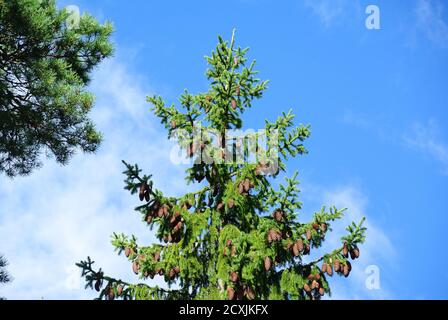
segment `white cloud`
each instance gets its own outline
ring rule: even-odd
[[[180,194],[185,185],[183,177],[184,167],[172,165],[169,159],[169,152],[173,143],[167,141],[166,132],[158,129],[158,121],[149,111],[145,98],[151,91],[142,80],[130,73],[125,66],[116,60],[111,60],[104,63],[95,74],[92,88],[98,99],[92,114],[93,119],[105,136],[105,141],[96,155],[79,154],[74,157],[69,165],[64,167],[55,164],[53,160],[45,161],[44,167],[29,176],[11,180],[0,176],[0,236],[1,250],[10,262],[8,269],[15,279],[10,285],[0,287],[0,295],[10,299],[86,299],[94,297],[94,293],[84,289],[84,282],[80,277],[80,270],[74,269],[74,264],[89,255],[110,275],[129,280],[136,281],[131,271],[131,267],[124,257],[115,255],[109,238],[113,231],[137,235],[141,244],[147,244],[155,240],[150,231],[141,221],[140,215],[133,210],[139,200],[124,190],[121,159],[138,164],[147,173],[153,174],[156,187],[171,195]]]
[[[441,1],[435,0],[418,0],[415,10],[417,18],[417,23],[419,28],[425,35],[430,41],[437,45],[444,47],[448,46],[448,25],[444,18],[444,12],[445,8]]]
[[[347,15],[348,12],[352,12],[354,9],[359,11],[359,5],[358,1],[340,0],[305,0],[305,6],[313,11],[314,15],[318,16],[324,26],[327,27],[334,25],[337,20],[342,18]]]
[[[368,199],[357,187],[349,185],[331,188],[306,183],[303,189],[304,201],[316,205],[335,205],[338,209],[347,208],[343,218],[333,223],[331,227],[332,229],[319,253],[329,252],[341,246],[341,237],[347,234],[346,227],[353,221],[357,224],[363,217],[367,217],[364,225],[367,229],[366,236],[366,242],[360,246],[361,255],[353,264],[353,268],[350,275],[347,279],[333,276],[331,280],[332,295],[331,299],[385,299],[392,298],[387,284],[381,275],[388,274],[393,271],[394,266],[393,262],[396,255],[394,247],[385,232],[375,222],[374,215],[369,212]],[[371,290],[366,287],[366,280],[368,276],[365,271],[372,265],[377,266],[380,272],[380,290]]]
[[[442,165],[444,174],[448,174],[448,145],[439,138],[439,128],[437,123],[433,118],[425,124],[420,123],[416,123],[413,125],[411,133],[405,134],[403,137],[403,139],[407,145],[429,156]]]

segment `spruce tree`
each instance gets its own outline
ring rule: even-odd
[[[87,116],[94,102],[93,95],[86,90],[92,69],[113,52],[110,37],[113,28],[110,23],[101,24],[88,14],[84,14],[78,18],[64,9],[58,9],[55,0],[1,0],[0,5],[0,172],[10,176],[25,175],[41,165],[40,158],[43,153],[54,157],[58,163],[66,164],[74,152],[79,149],[85,152],[94,152],[101,141],[101,136]]]
[[[256,98],[261,98],[268,82],[256,79],[255,62],[248,63],[246,56],[247,50],[235,46],[233,34],[230,41],[224,41],[220,36],[218,45],[207,60],[209,67],[206,73],[210,86],[207,92],[192,94],[185,90],[180,99],[180,108],[173,105],[167,106],[160,96],[147,97],[155,114],[166,128],[170,137],[176,136],[187,157],[193,159],[193,164],[187,169],[186,178],[189,183],[200,183],[198,190],[179,197],[166,195],[155,187],[151,175],[144,175],[139,167],[125,162],[125,188],[138,197],[141,204],[135,208],[149,228],[155,228],[159,243],[139,244],[135,236],[113,233],[112,245],[129,260],[132,270],[142,281],[159,276],[168,284],[165,289],[142,282],[133,284],[106,275],[101,269],[95,270],[91,258],[77,264],[86,280],[86,287],[98,290],[100,299],[317,299],[330,292],[329,279],[333,274],[348,277],[352,267],[350,261],[359,257],[359,244],[365,240],[363,221],[349,225],[339,247],[330,252],[319,255],[318,249],[322,244],[334,221],[342,217],[344,210],[324,207],[313,215],[311,221],[299,222],[299,211],[302,205],[298,198],[298,182],[296,174],[275,186],[275,178],[286,170],[286,160],[307,152],[302,142],[311,135],[309,126],[294,126],[292,112],[284,113],[273,122],[265,121],[267,144],[249,143],[258,139],[259,131],[246,135],[242,143],[226,138],[226,131],[242,128],[242,114]],[[248,161],[252,152],[256,153],[256,161]]]

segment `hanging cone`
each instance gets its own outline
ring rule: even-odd
[[[155,263],[156,262],[160,261],[160,251],[159,251],[155,252],[153,259]]]
[[[345,277],[348,277],[349,273],[350,273],[349,268],[347,264],[346,263],[343,267],[343,273]]]
[[[311,289],[314,289],[319,288],[319,283],[315,280],[313,280],[311,285]]]
[[[303,241],[304,240],[300,239],[299,240],[298,239],[296,243],[299,251],[300,252],[302,252],[304,250],[304,246]]]
[[[264,266],[266,271],[269,271],[271,269],[272,263],[272,259],[269,257],[265,257],[264,262]]]
[[[128,257],[129,257],[131,253],[131,249],[128,247],[126,247],[125,250],[125,256]]]
[[[327,266],[328,268],[327,263],[324,262],[322,265],[321,270],[324,274],[325,273],[327,272]]]
[[[320,226],[321,231],[325,233],[327,230],[327,224],[326,223],[322,223]]]
[[[101,288],[102,284],[102,280],[100,279],[98,279],[95,283],[95,284],[94,286],[96,291],[99,292]]]
[[[339,260],[335,260],[334,265],[334,270],[335,272],[339,272],[340,270],[340,262]]]
[[[344,242],[342,252],[343,255],[346,259],[348,256],[348,247],[346,242]]]
[[[122,285],[118,285],[117,288],[117,295],[120,296],[122,295],[123,290],[123,286]]]
[[[244,181],[243,185],[246,192],[250,191],[251,187],[251,184],[249,179],[247,177]]]
[[[235,296],[235,292],[233,288],[231,287],[227,287],[227,292],[228,298],[229,300],[233,300]]]
[[[238,186],[238,192],[239,194],[243,194],[245,192],[243,183],[240,183]]]
[[[236,95],[239,96],[240,95],[240,91],[241,89],[239,85],[238,84],[235,90]]]
[[[231,272],[229,277],[230,279],[230,281],[234,282],[234,283],[238,281],[239,279],[239,278],[238,274],[234,271],[232,272]]]
[[[312,237],[311,230],[307,229],[309,230],[306,230],[306,237],[308,241],[311,240]]]
[[[303,289],[304,287],[304,289],[307,293],[311,292],[311,289],[309,285],[305,283]]]
[[[140,267],[138,262],[136,261],[134,261],[132,265],[132,269],[135,274],[138,274]]]
[[[108,291],[107,295],[107,299],[110,300],[114,300],[115,298],[115,296],[114,291],[112,287],[110,287],[106,290]]]
[[[172,269],[170,270],[168,275],[171,280],[174,279],[175,275],[175,273],[174,269]]]
[[[153,218],[151,215],[147,215],[145,220],[147,220],[145,221],[149,224],[152,222]]]
[[[292,248],[293,256],[296,257],[299,255],[300,252],[297,241],[293,246]]]
[[[304,255],[306,255],[310,253],[310,245],[307,244],[304,249],[303,251]]]
[[[333,269],[331,264],[328,264],[327,267],[327,271],[326,271],[329,276],[332,276],[333,274]]]
[[[313,223],[312,225],[313,229],[317,231],[319,228],[319,224],[317,223]]]
[[[253,300],[255,298],[255,294],[251,287],[247,287],[245,290],[245,294],[246,296],[249,300]]]
[[[232,240],[228,239],[226,242],[226,246],[228,247],[232,246]]]
[[[273,214],[274,219],[279,222],[281,222],[283,219],[283,215],[284,215],[282,211],[280,210],[275,210]]]
[[[231,103],[233,109],[235,110],[237,108],[237,104],[236,100],[232,100]]]
[[[177,267],[173,267],[175,268],[173,269],[176,274],[179,274],[180,272],[180,267],[179,266],[175,266]]]
[[[325,291],[323,287],[320,287],[319,289],[319,293],[322,297],[323,295],[324,297]]]
[[[231,251],[231,255],[232,257],[235,256],[236,252],[236,246],[232,246]]]
[[[141,183],[140,186],[139,193],[139,197],[140,201],[144,201],[143,200],[145,196],[147,185],[146,183]]]

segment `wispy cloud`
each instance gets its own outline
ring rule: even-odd
[[[105,135],[105,141],[96,155],[77,155],[67,167],[61,167],[48,160],[43,168],[29,177],[12,180],[0,176],[0,241],[3,252],[10,262],[9,269],[15,280],[9,285],[0,287],[0,295],[12,299],[80,299],[93,297],[93,292],[84,290],[80,274],[73,264],[89,255],[108,273],[119,278],[136,281],[125,258],[115,255],[109,237],[113,231],[135,234],[144,245],[156,240],[133,208],[138,200],[124,190],[121,159],[136,163],[148,173],[153,173],[156,187],[170,194],[180,194],[186,186],[182,178],[184,167],[171,165],[169,154],[172,143],[167,142],[165,130],[158,130],[158,122],[151,114],[144,98],[152,89],[117,60],[111,60],[102,65],[95,74],[92,88],[97,96],[97,103],[92,115],[94,121]]]
[[[444,14],[445,7],[442,1],[436,0],[418,0],[415,10],[417,19],[417,23],[419,28],[425,35],[430,41],[439,46],[446,47],[448,46],[448,24],[445,19]]]
[[[441,140],[439,133],[439,127],[436,120],[432,119],[425,124],[419,122],[414,124],[410,133],[403,135],[403,139],[406,144],[411,147],[425,154],[441,164],[442,165],[444,174],[448,174],[448,144]]]
[[[313,13],[317,16],[325,27],[329,27],[334,25],[337,20],[347,15],[347,13],[352,11],[355,9],[359,9],[359,5],[358,1],[338,0],[305,0],[305,7],[311,9]]]

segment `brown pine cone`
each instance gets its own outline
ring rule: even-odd
[[[343,273],[345,277],[348,277],[349,273],[350,273],[349,268],[347,264],[346,263],[343,267]]]
[[[233,199],[229,199],[227,202],[227,204],[229,208],[233,208],[233,207],[235,203]]]
[[[125,256],[128,257],[129,257],[132,252],[132,249],[128,247],[126,247],[124,253],[125,251]]]
[[[227,248],[228,247],[232,246],[232,240],[228,239],[226,243]]]
[[[345,241],[343,246],[342,253],[345,258],[349,257],[348,256],[348,247],[346,242]]]
[[[313,274],[309,274],[307,278],[309,281],[314,280],[314,275]]]
[[[327,263],[324,262],[322,265],[321,270],[324,274],[325,273],[327,272],[327,266],[328,268]]]
[[[251,184],[249,179],[247,178],[246,178],[243,183],[244,190],[247,192],[249,192],[251,187]]]
[[[161,261],[160,260],[160,251],[156,251],[158,252],[155,252],[153,259],[155,262]]]
[[[173,269],[176,274],[179,274],[180,272],[180,267],[179,266],[175,266],[177,267],[173,267],[175,268]]]
[[[238,192],[239,194],[243,194],[245,191],[243,183],[240,183],[238,186]]]
[[[174,129],[175,129],[177,125],[176,122],[177,121],[172,120],[171,123],[171,128]]]
[[[99,292],[101,288],[102,284],[102,280],[100,279],[96,280],[96,281],[94,286],[96,291]]]
[[[312,237],[311,230],[307,229],[309,230],[306,230],[306,237],[308,241],[311,240]]]
[[[144,201],[143,200],[145,196],[146,191],[147,193],[147,185],[146,183],[142,183],[140,184],[139,193],[139,197],[140,201]]]
[[[317,231],[319,228],[319,224],[317,223],[313,223],[312,225],[313,229]]]
[[[222,202],[220,202],[217,206],[217,210],[221,210],[224,206],[224,203]]]
[[[298,239],[300,240],[296,240],[298,241],[296,242],[299,252],[302,252],[304,249],[304,244],[302,239]]]
[[[236,100],[232,100],[231,103],[233,109],[235,110],[237,108],[237,104]]]
[[[311,286],[312,290],[313,289],[319,288],[320,285],[319,284],[316,280],[313,280]]]
[[[327,230],[327,224],[326,223],[322,223],[320,226],[320,228],[322,232],[326,232]]]
[[[346,265],[348,266],[349,272],[351,272],[352,268],[350,261],[346,261]]]
[[[315,276],[316,281],[317,280],[320,280],[321,278],[321,276],[318,272]]]
[[[236,252],[236,246],[232,246],[231,249],[231,255],[232,257],[235,256]]]
[[[239,278],[238,274],[234,271],[233,270],[230,274],[229,279],[230,277],[230,281],[234,282],[234,283],[238,281],[239,279]]]
[[[240,91],[241,89],[239,85],[237,85],[235,91],[236,95],[239,96],[240,95]]]
[[[117,288],[117,295],[120,296],[122,295],[123,290],[123,286],[122,285],[118,285]]]
[[[272,259],[269,257],[265,257],[264,262],[264,266],[266,271],[269,271],[271,269],[272,263]]]
[[[255,294],[251,287],[247,287],[245,290],[245,294],[246,296],[249,300],[253,300],[255,298]]]
[[[158,273],[161,277],[164,273],[164,269],[163,268],[159,268]]]
[[[132,265],[132,269],[135,274],[138,274],[140,267],[138,262],[136,261],[134,261]]]
[[[303,249],[303,254],[306,255],[310,253],[310,245],[308,244],[306,244],[304,250]]]
[[[147,215],[145,220],[147,220],[145,221],[149,224],[152,222],[153,218],[151,215]]]
[[[229,300],[233,300],[235,296],[235,290],[231,287],[227,287],[227,292],[228,298]]]
[[[299,255],[300,252],[297,241],[293,246],[292,248],[293,256],[296,257]]]
[[[307,293],[311,292],[311,290],[310,286],[306,283],[305,282],[303,289],[304,287],[304,289]]]
[[[170,270],[168,275],[171,280],[174,279],[176,273],[175,273],[174,269],[172,269]]]
[[[322,297],[325,293],[325,291],[323,287],[320,287],[319,289],[319,293]]]
[[[327,267],[327,271],[326,271],[329,276],[332,276],[333,274],[333,269],[331,264],[328,264]]]
[[[278,209],[279,210],[275,210],[273,214],[274,219],[279,222],[281,222],[283,219],[283,215],[284,215],[282,211]]]
[[[107,292],[107,299],[109,300],[113,300],[115,299],[115,295],[114,291],[112,287],[108,287]]]
[[[335,260],[334,265],[334,270],[335,272],[339,272],[340,270],[340,262],[339,260]]]

